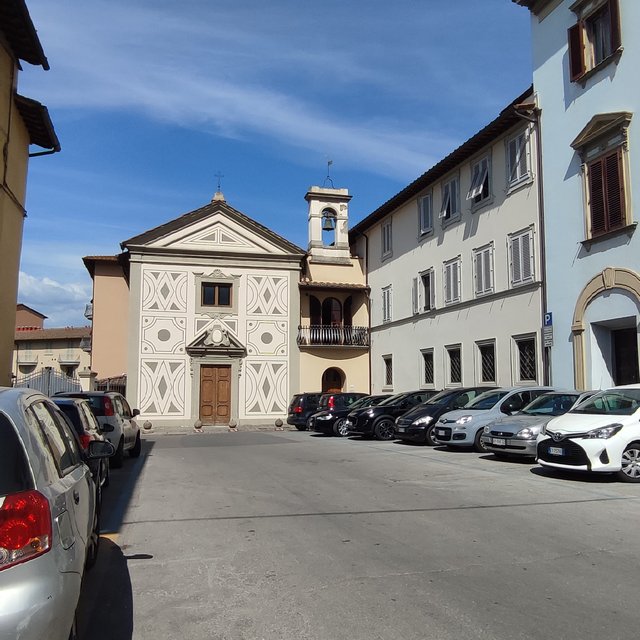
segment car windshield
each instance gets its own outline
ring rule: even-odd
[[[509,393],[509,390],[496,390],[487,392],[480,395],[463,408],[466,410],[487,410],[492,408]]]
[[[370,406],[376,402],[374,397],[365,396],[357,400],[349,406],[349,409],[355,409]]]
[[[568,411],[578,399],[578,394],[560,394],[555,393],[551,394],[544,394],[538,397],[521,410],[521,414],[536,416],[557,416],[562,415]]]
[[[423,404],[446,404],[448,400],[452,398],[461,393],[459,389],[454,390],[445,390],[438,393],[433,396]]]
[[[632,389],[610,389],[599,393],[587,399],[569,413],[582,414],[603,414],[630,415],[637,411],[640,407],[640,389],[636,388]]]
[[[402,394],[397,394],[386,399],[381,402],[378,406],[391,406],[399,404],[403,400],[410,395],[407,393],[400,393]]]

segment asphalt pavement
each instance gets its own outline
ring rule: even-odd
[[[581,639],[622,638],[634,635],[638,625],[640,485],[621,484],[608,477],[551,473],[533,464],[498,460],[490,455],[352,438],[340,439],[303,432],[233,432],[190,434],[180,435],[146,434],[142,456],[113,471],[104,499],[101,549],[96,567],[87,575],[79,626],[85,640],[149,640],[176,638],[184,640],[339,640]]]

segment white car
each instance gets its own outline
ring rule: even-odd
[[[542,429],[537,441],[537,461],[543,466],[569,470],[615,473],[620,480],[628,482],[640,482],[640,384],[613,387],[596,394],[566,414],[552,420]]]

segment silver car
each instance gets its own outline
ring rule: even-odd
[[[499,456],[519,456],[535,458],[537,454],[536,445],[536,439],[541,430],[552,418],[562,415],[592,395],[593,391],[583,392],[571,390],[552,392],[539,396],[515,415],[500,418],[485,426],[481,439],[485,449]]]
[[[95,562],[99,540],[98,514],[95,507],[96,491],[90,470],[83,460],[107,457],[114,453],[114,447],[106,441],[94,441],[89,444],[86,456],[82,453],[75,436],[57,407],[44,395],[29,389],[0,388],[0,640],[67,640],[76,638],[75,614],[85,567]]]

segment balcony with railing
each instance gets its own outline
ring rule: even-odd
[[[369,327],[351,326],[309,325],[307,326],[298,326],[298,333],[297,342],[300,347],[344,347],[365,349],[369,347]]]
[[[85,307],[84,315],[86,319],[92,320],[93,316],[93,305],[92,303],[88,303]]]

